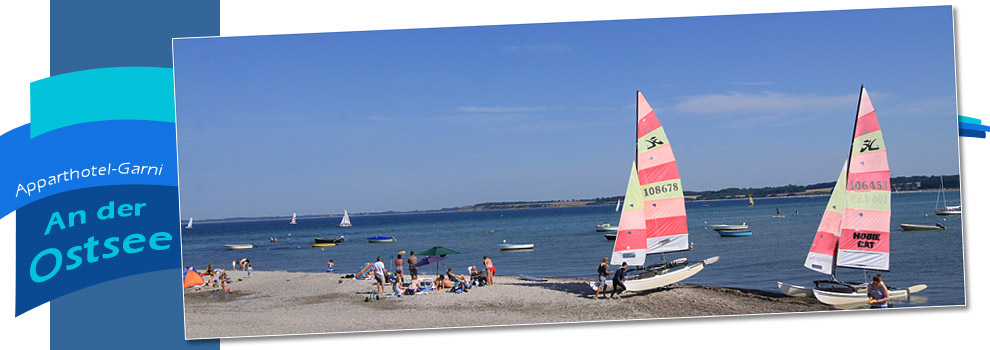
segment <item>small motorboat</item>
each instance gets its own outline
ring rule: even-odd
[[[961,210],[961,206],[948,206],[947,208],[935,210],[935,214],[938,215],[942,216],[951,215],[961,215],[962,211]]]
[[[605,224],[596,225],[596,232],[615,232],[619,231],[617,226],[612,226],[608,223],[603,223]]]
[[[344,236],[339,236],[341,237],[333,238],[319,238],[321,237],[314,238],[315,243],[343,243],[345,240]]]
[[[318,248],[329,247],[333,247],[337,244],[335,243],[313,243],[312,242],[311,247],[315,248],[320,247]]]
[[[503,239],[503,243],[498,245],[499,249],[503,251],[514,250],[529,250],[534,248],[535,244],[515,244],[507,243]]]
[[[735,230],[748,230],[749,226],[745,223],[744,223],[740,225],[722,224],[713,225],[709,226],[714,230],[716,231]]]
[[[373,237],[368,237],[367,239],[368,243],[385,243],[394,242],[395,240],[394,236],[377,236]]]
[[[747,228],[746,229],[726,230],[716,230],[720,236],[725,237],[735,237],[752,236],[752,231]]]
[[[254,245],[252,244],[224,244],[225,248],[229,250],[240,250],[253,249]]]
[[[605,233],[604,236],[607,240],[616,240],[617,236],[617,232],[612,232],[610,233]]]
[[[947,228],[937,223],[934,225],[910,224],[899,224],[903,231],[918,231],[939,230],[944,230]]]

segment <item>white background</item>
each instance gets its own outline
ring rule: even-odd
[[[498,347],[611,348],[634,346],[649,348],[697,347],[766,348],[797,347],[875,347],[906,346],[910,348],[958,346],[971,347],[987,337],[982,333],[990,312],[986,299],[988,262],[981,259],[979,247],[990,247],[990,239],[979,229],[990,227],[989,200],[981,196],[990,193],[984,180],[990,172],[985,160],[990,153],[990,140],[962,138],[960,144],[963,191],[967,306],[873,312],[843,312],[644,321],[608,322],[560,325],[393,332],[360,334],[230,339],[220,342],[223,349],[258,349],[289,346],[301,349],[337,347],[412,348],[424,347],[485,349]],[[222,35],[245,35],[481,25],[782,12],[909,6],[954,5],[959,114],[990,122],[988,68],[990,61],[985,34],[990,32],[990,3],[974,0],[946,2],[916,1],[698,1],[679,3],[666,1],[419,1],[380,0],[376,1],[352,1],[337,5],[292,1],[222,1],[221,30]],[[7,4],[0,13],[0,23],[4,34],[0,59],[0,134],[29,122],[29,82],[49,77],[49,9],[47,1],[20,1]],[[49,308],[46,304],[14,319],[14,282],[15,248],[14,214],[0,219],[0,233],[5,240],[0,246],[0,280],[3,284],[0,307],[5,345],[25,349],[45,349],[49,347]],[[411,317],[393,311],[381,317]],[[1,171],[18,164],[2,164]],[[98,344],[80,344],[80,348],[94,347]]]

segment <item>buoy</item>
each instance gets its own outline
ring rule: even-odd
[[[301,248],[301,246],[297,246],[297,249]]]
[[[324,251],[324,248],[321,248],[321,251]]]

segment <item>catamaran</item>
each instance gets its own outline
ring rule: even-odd
[[[292,225],[293,225],[297,224],[296,217],[296,213],[293,213],[292,219],[291,220],[289,224]]]
[[[191,216],[186,226],[185,225],[185,229],[192,229],[193,227],[193,219]]]
[[[948,206],[946,202],[946,197],[945,193],[944,182],[940,174],[940,189],[937,196],[936,201],[936,207],[935,214],[940,216],[953,215],[961,215],[961,206]],[[940,197],[942,201],[942,209],[938,209],[938,203]]]
[[[720,258],[714,257],[701,261],[688,261],[682,258],[667,262],[663,254],[687,251],[693,249],[689,241],[684,198],[680,177],[669,140],[655,113],[641,93],[637,92],[637,122],[636,127],[637,141],[636,160],[632,165],[610,264],[620,265],[624,262],[632,267],[625,283],[628,291],[644,291],[663,287],[690,277],[701,271],[705,265],[715,263]],[[646,256],[661,253],[661,263],[646,266]],[[591,288],[598,289],[593,282]]]
[[[344,214],[340,223],[338,226],[341,227],[348,227],[352,226],[351,222],[350,221],[349,216],[346,210],[344,210]]]
[[[887,153],[875,111],[865,89],[861,87],[860,97],[850,150],[830,198],[805,262],[804,266],[814,271],[829,275],[830,279],[814,281],[815,289],[778,282],[778,287],[784,294],[792,296],[815,297],[824,304],[835,305],[867,304],[869,300],[866,289],[866,283],[858,284],[838,281],[835,276],[836,267],[841,267],[864,270],[889,271],[890,243],[890,174],[887,158]],[[926,285],[921,284],[905,289],[889,289],[891,299],[902,298],[925,289]]]

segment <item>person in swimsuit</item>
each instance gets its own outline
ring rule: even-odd
[[[253,271],[251,264],[247,264],[247,277],[250,278]]]
[[[607,292],[607,278],[609,273],[612,273],[608,269],[608,259],[606,256],[601,263],[598,268],[598,288],[595,293],[594,298],[596,301],[600,293],[603,295]]]
[[[486,271],[486,283],[489,285],[493,285],[495,284],[494,280],[494,276],[496,271],[495,267],[494,267],[492,259],[484,255],[484,263]]]
[[[420,286],[420,283],[418,279],[414,278],[413,278],[407,287],[404,294],[409,295],[414,295],[418,290]]]
[[[394,262],[395,264],[395,273],[397,276],[400,286],[404,281],[403,260],[401,254],[398,254],[397,257]]]
[[[882,281],[881,274],[878,273],[874,276],[872,281],[868,287],[868,293],[870,308],[888,308],[888,302],[890,298],[888,289]]]
[[[418,259],[415,255],[414,252],[410,251],[410,255],[407,260],[411,277],[411,278],[416,279],[418,278],[418,268],[414,267],[414,265],[418,263]]]
[[[446,279],[441,275],[437,277],[435,281],[435,285],[437,290],[449,289],[454,287],[454,282]]]

